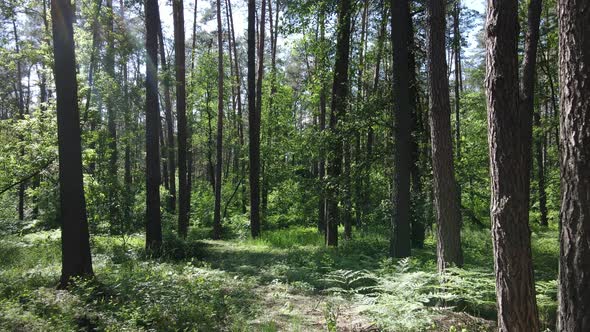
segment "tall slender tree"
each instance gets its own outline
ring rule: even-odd
[[[15,50],[18,57],[16,65],[17,73],[15,94],[17,95],[18,114],[19,120],[24,120],[25,112],[24,90],[22,82],[23,77],[22,70],[22,63],[20,53],[20,42],[17,27],[16,21],[16,17],[13,17],[12,21],[14,38],[15,46]],[[24,220],[25,214],[25,199],[26,181],[24,181],[18,185],[18,208],[17,206],[19,220]],[[20,154],[24,156],[24,149],[21,148]]]
[[[259,20],[258,39],[258,47],[257,51],[258,57],[258,62],[256,88],[256,112],[261,118],[262,110],[262,95],[263,89],[264,67],[265,42],[266,10],[266,0],[261,0],[260,16]],[[268,175],[265,171],[265,163],[263,159],[261,167],[261,174],[262,178],[261,189],[261,214],[262,220],[264,220],[267,207],[268,191],[267,185],[268,181]]]
[[[461,132],[460,109],[460,100],[462,91],[461,54],[462,53],[461,46],[460,21],[461,4],[459,0],[454,0],[452,16],[453,18],[453,41],[452,41],[454,57],[454,93],[455,101],[454,99],[455,113],[455,137],[457,162],[461,160]],[[460,196],[460,189],[459,192],[459,202],[461,201]]]
[[[440,272],[444,271],[447,266],[451,264],[461,266],[463,262],[461,243],[461,216],[457,190],[457,184],[455,180],[450,118],[449,84],[447,73],[447,65],[445,53],[446,42],[445,38],[446,26],[445,0],[429,0],[428,4],[429,18],[429,83],[431,99],[429,115],[430,119],[434,197],[434,202],[437,215],[437,265]]]
[[[410,12],[408,0],[391,0],[391,24],[392,34],[391,38],[393,50],[393,105],[395,122],[394,127],[394,154],[395,172],[393,182],[393,204],[392,229],[390,247],[390,256],[395,257],[406,257],[411,255],[410,226],[410,176],[411,154],[410,148],[411,140],[411,116],[409,102],[408,42],[409,38],[408,23]]]
[[[64,288],[73,278],[83,276],[92,276],[93,272],[83,182],[81,146],[81,136],[76,77],[76,64],[74,46],[73,24],[74,16],[70,0],[51,0],[51,10],[53,37],[53,51],[55,62],[54,71],[57,101],[60,198],[62,249],[62,271],[59,285]]]
[[[179,195],[179,204],[178,227],[179,235],[183,238],[187,236],[189,223],[190,203],[188,199],[188,191],[189,191],[187,179],[187,127],[186,104],[186,73],[184,18],[183,0],[173,0],[174,39],[175,49],[176,96],[177,110],[178,150]],[[176,180],[171,178],[171,182]],[[223,80],[220,74],[220,80]]]
[[[539,323],[536,303],[532,261],[530,231],[528,222],[529,194],[529,170],[530,143],[527,147],[527,138],[525,118],[519,106],[518,55],[518,0],[508,1],[488,1],[486,28],[486,92],[488,115],[488,132],[492,194],[491,205],[492,235],[493,240],[498,316],[498,326],[500,331],[539,331]]]
[[[223,59],[223,45],[221,9],[221,0],[217,0],[217,26],[218,30],[217,34],[218,50],[218,103],[217,126],[216,162],[215,175],[215,195],[214,218],[214,222],[213,239],[220,239],[222,230],[221,219],[221,198],[222,176],[223,148],[223,105],[224,99],[223,80],[224,76]]]
[[[339,204],[339,187],[342,170],[343,146],[343,120],[346,114],[347,102],[349,86],[348,77],[349,58],[350,50],[351,16],[351,0],[341,0],[338,5],[338,21],[337,34],[336,57],[332,90],[332,98],[329,125],[333,140],[331,146],[332,152],[328,159],[327,173],[331,183],[328,189],[327,198],[326,219],[327,223],[326,236],[326,244],[330,246],[338,246]]]
[[[559,46],[560,84],[561,88],[560,99],[560,135],[561,203],[560,217],[561,221],[560,244],[558,330],[572,332],[590,331],[590,250],[590,24],[590,8],[587,1],[579,0],[559,0]]]
[[[162,28],[161,19],[159,19],[159,28],[158,35],[160,59],[162,70],[165,76],[162,80],[164,93],[164,99],[166,130],[166,141],[167,145],[165,150],[167,153],[167,176],[169,184],[168,186],[169,192],[167,199],[167,205],[168,211],[172,212],[176,211],[176,163],[175,152],[174,131],[174,127],[172,109],[172,104],[170,90],[170,81],[168,69],[169,67],[166,58],[166,53]]]
[[[248,95],[249,144],[249,164],[250,170],[249,174],[250,190],[250,212],[251,234],[254,238],[260,235],[260,189],[259,185],[260,179],[260,114],[257,110],[256,103],[256,71],[255,67],[256,61],[256,30],[255,26],[256,18],[256,9],[255,0],[248,0],[248,58],[247,63],[248,71],[247,75]]]
[[[525,157],[526,169],[530,170],[532,166],[532,130],[534,111],[535,83],[536,83],[536,64],[539,35],[539,28],[542,9],[542,0],[531,0],[528,7],[527,28],[526,32],[522,74],[520,82],[520,101],[519,105],[522,118],[521,123],[522,127],[521,131],[524,136],[523,145],[523,156]],[[527,207],[530,200],[530,177],[527,183]],[[532,177],[533,172],[529,172]]]
[[[117,180],[118,170],[117,163],[118,159],[117,146],[116,107],[116,100],[115,95],[116,91],[109,91],[106,97],[107,118],[108,136],[109,164],[108,168],[109,176],[109,182],[113,185],[109,192],[111,204],[111,218],[115,217],[116,210],[114,210],[116,197],[115,192],[117,185]],[[106,17],[107,21],[106,34],[106,42],[105,67],[105,71],[109,79],[115,82],[115,47],[114,14],[112,0],[106,0]]]
[[[161,248],[162,238],[160,206],[160,161],[159,142],[158,137],[160,128],[158,94],[157,52],[158,46],[158,22],[159,12],[157,0],[145,0],[146,48],[147,52],[146,71],[146,102],[145,106],[146,120],[146,249],[153,251],[157,251]]]

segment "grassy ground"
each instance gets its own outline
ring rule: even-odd
[[[96,281],[79,281],[69,292],[56,290],[60,269],[59,231],[43,231],[25,235],[5,234],[0,241],[0,330],[16,331],[83,330],[122,331],[175,331],[179,330],[228,331],[491,331],[495,315],[493,265],[489,231],[464,231],[465,269],[454,269],[442,279],[435,272],[434,244],[431,240],[410,259],[395,261],[388,259],[386,232],[359,234],[336,249],[323,247],[323,238],[309,227],[267,232],[258,240],[206,241],[203,231],[194,231],[186,242],[168,235],[162,257],[155,258],[144,255],[142,235],[119,237],[92,236],[92,244]],[[545,326],[554,326],[558,248],[555,230],[533,233],[533,243],[540,313]]]

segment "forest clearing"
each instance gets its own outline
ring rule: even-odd
[[[303,331],[590,332],[590,8],[587,0],[146,0],[3,0],[0,4],[0,272],[0,331]]]

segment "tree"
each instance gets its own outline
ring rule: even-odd
[[[348,90],[348,75],[350,44],[351,14],[351,0],[344,0],[339,2],[338,7],[338,20],[336,54],[336,59],[334,69],[334,76],[332,90],[332,98],[329,123],[329,127],[333,140],[331,146],[332,152],[328,158],[327,174],[330,180],[327,196],[326,210],[327,216],[326,243],[330,246],[338,246],[339,200],[339,189],[341,173],[342,172],[343,134],[342,122],[346,114]]]
[[[262,100],[263,88],[264,68],[265,34],[266,12],[266,0],[261,0],[260,16],[258,34],[258,48],[257,52],[258,56],[258,63],[256,87],[256,112],[261,118],[262,114]],[[263,220],[264,220],[267,208],[268,196],[268,173],[265,174],[265,164],[263,159],[261,170],[262,176],[261,199],[261,215]]]
[[[92,261],[90,251],[89,234],[83,183],[81,144],[81,133],[79,119],[73,28],[73,11],[69,0],[51,0],[51,10],[55,65],[54,71],[57,100],[60,200],[62,249],[62,272],[60,280],[60,287],[66,287],[71,280],[76,277],[88,277],[93,275]]]
[[[326,129],[326,119],[327,97],[326,80],[327,64],[326,29],[326,7],[324,2],[318,14],[318,21],[320,33],[320,45],[319,68],[321,83],[319,101],[319,131],[321,135]],[[318,208],[318,230],[325,235],[326,231],[326,200],[324,179],[326,175],[326,161],[324,147],[320,145],[319,152],[318,173],[318,179],[320,184],[320,188]]]
[[[167,133],[167,145],[165,150],[167,151],[167,160],[168,164],[167,167],[168,173],[167,177],[169,180],[169,195],[167,200],[168,210],[172,212],[176,211],[176,189],[175,172],[176,168],[175,155],[175,149],[173,125],[172,105],[170,91],[170,82],[168,70],[168,64],[166,60],[166,55],[162,30],[161,19],[159,19],[159,29],[158,33],[159,43],[160,61],[162,69],[166,76],[162,81],[164,88],[164,97],[165,117]]]
[[[535,295],[531,249],[530,230],[528,222],[529,192],[529,175],[530,167],[526,154],[530,155],[530,143],[527,147],[526,120],[519,107],[518,68],[518,1],[488,2],[486,25],[486,91],[488,115],[488,133],[492,192],[491,207],[492,235],[493,240],[498,316],[498,326],[500,331],[539,331],[539,325]]]
[[[146,48],[147,53],[146,70],[146,102],[145,106],[146,118],[146,250],[156,251],[160,249],[162,241],[162,237],[160,207],[160,194],[159,190],[160,182],[160,168],[159,143],[158,138],[160,127],[159,114],[158,91],[157,87],[158,79],[157,67],[158,31],[158,22],[159,12],[157,0],[145,0]]]
[[[183,0],[173,0],[174,31],[176,82],[177,123],[178,129],[178,161],[179,183],[179,202],[178,231],[180,236],[184,238],[187,236],[189,222],[190,206],[188,190],[189,191],[187,179],[187,127],[186,104],[185,45],[184,18]],[[172,177],[171,182],[176,181]],[[220,81],[222,79],[220,74]]]
[[[589,270],[590,262],[590,84],[590,15],[587,1],[559,0],[559,46],[560,84],[561,88],[560,99],[560,136],[561,204],[560,216],[561,224],[560,237],[558,330],[577,332],[590,330],[590,276]]]
[[[250,213],[251,233],[254,238],[260,235],[260,190],[259,186],[260,170],[260,114],[257,110],[256,103],[256,71],[255,67],[256,37],[255,25],[256,15],[256,11],[255,0],[248,0],[248,34],[247,38],[248,48],[248,61],[247,65],[248,69],[247,77],[248,93],[248,109],[249,131],[249,164],[250,170],[249,174],[250,190]]]
[[[117,113],[115,107],[116,100],[114,87],[106,96],[107,119],[108,135],[109,163],[108,170],[111,187],[109,190],[110,210],[111,219],[116,217],[116,194],[118,169],[117,164],[118,159],[117,146],[117,134],[116,119]],[[105,58],[105,71],[111,83],[115,83],[115,53],[114,44],[115,40],[114,23],[114,14],[112,0],[106,0],[107,9],[106,13],[107,17],[107,23],[106,40],[107,42]]]
[[[221,8],[221,0],[217,0],[217,26],[218,30],[217,34],[218,48],[218,103],[217,126],[216,164],[215,173],[215,195],[214,218],[214,222],[213,239],[221,239],[221,192],[222,182],[223,140],[223,103],[224,99],[223,80],[224,75],[223,60],[223,48]]]
[[[430,0],[428,4],[429,16],[429,69],[431,105],[429,115],[430,119],[434,197],[434,203],[437,214],[437,263],[439,272],[444,271],[446,267],[452,264],[461,266],[463,262],[461,243],[461,215],[457,189],[457,184],[455,180],[451,133],[449,89],[445,51],[445,37],[446,27],[445,0]]]
[[[391,24],[392,34],[391,39],[393,50],[393,109],[395,121],[394,126],[394,155],[395,173],[393,181],[393,203],[392,230],[390,246],[390,256],[395,257],[409,257],[411,252],[410,229],[410,175],[411,155],[410,151],[411,137],[411,115],[409,105],[408,42],[409,38],[408,23],[410,16],[408,0],[391,0],[392,13],[391,18]]]

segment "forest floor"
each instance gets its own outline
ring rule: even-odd
[[[143,238],[140,234],[128,236],[92,236],[93,262],[97,278],[93,281],[81,280],[68,291],[56,290],[60,269],[59,231],[36,231],[26,234],[7,231],[0,226],[0,320],[0,330],[17,331],[61,331],[84,330],[113,331],[176,331],[180,330],[221,331],[488,331],[494,330],[495,307],[491,244],[488,230],[464,231],[465,268],[454,270],[442,280],[436,273],[435,245],[431,239],[409,259],[394,261],[387,258],[388,242],[384,232],[358,232],[351,241],[343,241],[338,249],[323,247],[323,237],[312,228],[292,228],[265,232],[261,239],[251,240],[244,236],[222,241],[207,240],[206,230],[194,230],[186,241],[167,235],[162,256],[149,258],[143,250]],[[533,239],[538,297],[541,317],[545,326],[553,326],[556,293],[557,257],[556,231],[534,232]]]

